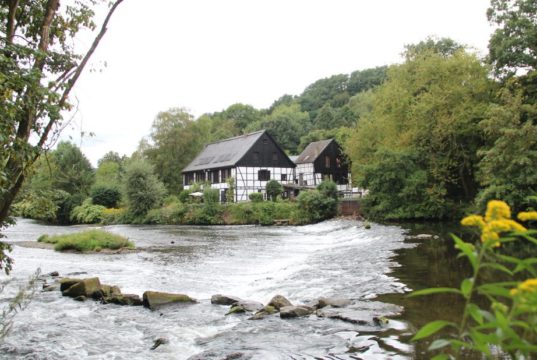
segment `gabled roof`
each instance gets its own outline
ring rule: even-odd
[[[298,157],[294,162],[297,164],[309,163],[313,163],[329,144],[335,140],[329,139],[310,143]]]
[[[243,135],[236,137],[223,140],[213,143],[207,145],[190,164],[183,169],[182,172],[189,172],[216,168],[233,167],[248,151],[265,132],[265,130],[261,130],[253,133]]]

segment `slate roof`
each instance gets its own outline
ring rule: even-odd
[[[294,162],[297,164],[309,163],[313,163],[317,158],[324,150],[334,139],[328,139],[310,143],[298,157]]]
[[[193,161],[182,170],[182,172],[189,172],[217,168],[232,167],[241,159],[265,132],[265,130],[261,130],[253,133],[243,135],[236,137],[223,140],[209,144],[196,156]]]

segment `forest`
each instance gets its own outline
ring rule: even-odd
[[[309,142],[333,137],[343,145],[351,160],[354,185],[370,190],[362,205],[366,215],[375,220],[409,220],[456,219],[465,213],[482,211],[490,199],[503,199],[515,210],[523,210],[531,206],[527,197],[537,192],[537,39],[536,4],[531,1],[493,0],[487,14],[488,20],[497,27],[490,39],[488,56],[480,58],[469,48],[448,38],[430,38],[405,47],[402,63],[329,76],[308,85],[300,95],[283,95],[267,109],[259,109],[238,102],[219,112],[204,114],[196,118],[184,108],[171,108],[156,114],[149,136],[140,140],[137,150],[127,158],[112,151],[101,158],[95,170],[76,144],[61,141],[55,150],[44,153],[34,165],[25,184],[15,200],[14,214],[61,224],[95,222],[191,223],[186,206],[192,202],[182,189],[181,169],[185,167],[207,143],[263,129],[267,130],[289,155],[299,154]],[[209,219],[201,223],[222,222]],[[317,220],[327,217],[322,213]]]

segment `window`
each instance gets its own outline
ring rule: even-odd
[[[222,177],[221,175],[222,182],[224,182],[229,178],[231,177],[231,169],[223,169],[221,170],[222,172]]]
[[[259,170],[258,173],[258,180],[261,181],[269,181],[270,179],[270,171],[268,170]]]
[[[263,138],[262,142],[263,142],[264,145],[267,145],[268,143],[268,139],[267,138]]]
[[[287,181],[287,174],[281,174],[281,181]]]
[[[329,156],[325,156],[325,166],[326,168],[330,168],[330,158]]]
[[[184,175],[185,179],[185,185],[191,185],[193,183],[194,179],[194,174],[190,173],[188,173]]]
[[[338,158],[336,158],[336,164],[337,168],[341,168],[341,160],[338,156]]]

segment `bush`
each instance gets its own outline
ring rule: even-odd
[[[111,208],[109,209],[104,209],[101,216],[101,222],[104,224],[115,224],[126,223],[128,222],[126,218],[126,210],[123,208]]]
[[[278,181],[274,180],[270,180],[266,185],[266,190],[267,194],[272,201],[276,201],[278,196],[281,195],[281,194],[283,190],[282,186]]]
[[[190,191],[185,189],[180,192],[178,198],[180,202],[185,203],[185,204],[189,202],[190,192]]]
[[[183,218],[187,211],[187,209],[185,205],[179,202],[173,202],[161,208],[155,209],[150,210],[144,219],[144,223],[151,224],[179,224],[183,223]]]
[[[309,191],[302,191],[297,198],[300,213],[299,216],[303,222],[318,222],[335,216],[337,211],[337,200],[331,197],[326,197],[318,190],[311,190]]]
[[[103,185],[97,185],[92,188],[90,194],[93,204],[97,205],[101,205],[107,208],[115,208],[121,199],[121,193],[119,189],[115,187],[111,186]]]
[[[158,206],[165,193],[164,185],[160,182],[154,174],[153,167],[148,163],[144,161],[133,161],[127,167],[125,177],[125,192],[129,207],[129,211],[134,218],[143,218],[151,208]]]
[[[263,201],[263,194],[258,192],[254,192],[256,193],[251,193],[249,194],[249,198],[251,202],[258,203]]]
[[[55,244],[54,248],[56,251],[71,250],[84,252],[85,251],[93,251],[98,248],[103,249],[109,249],[134,248],[134,244],[124,237],[101,230],[89,230],[87,231],[71,234],[50,236],[46,238],[46,242]]]
[[[337,185],[332,181],[323,181],[317,186],[317,190],[325,197],[329,198],[338,199],[338,194]]]
[[[98,223],[102,221],[103,212],[106,208],[101,205],[93,205],[90,197],[84,201],[82,205],[77,206],[72,210],[70,218],[72,222],[82,223],[85,224]]]

